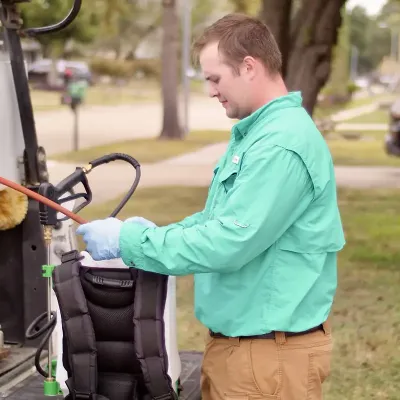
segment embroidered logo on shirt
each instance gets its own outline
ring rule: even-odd
[[[238,164],[240,159],[239,156],[235,155],[232,159],[232,161],[234,164]]]

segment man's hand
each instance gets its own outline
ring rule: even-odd
[[[123,222],[115,218],[107,218],[103,220],[98,220],[88,223],[82,225],[77,229],[76,233],[83,236],[83,239],[87,247],[86,249],[88,253],[90,253],[94,261],[115,259],[120,257],[119,239],[121,226]]]

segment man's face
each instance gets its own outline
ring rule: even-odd
[[[226,114],[229,118],[238,119],[244,118],[251,114],[251,107],[249,103],[249,95],[251,92],[251,87],[249,83],[248,77],[245,71],[241,69],[238,74],[228,65],[224,62],[222,57],[218,50],[218,43],[211,43],[203,49],[200,55],[200,62],[204,75],[209,87],[209,93],[210,97],[216,97],[226,110]]]

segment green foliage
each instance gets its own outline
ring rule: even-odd
[[[348,85],[349,78],[350,62],[350,33],[349,18],[344,9],[343,12],[343,22],[339,31],[338,42],[333,51],[333,60],[330,78],[323,90],[323,93],[325,97],[325,104],[329,106],[338,103],[344,103],[351,99],[352,90],[350,93],[349,89],[354,89]]]
[[[260,0],[229,0],[229,2],[233,8],[233,12],[243,13],[251,15],[255,15],[259,12],[260,6]]]
[[[340,30],[338,43],[334,50],[334,54],[331,77],[323,92],[329,99],[328,103],[343,102],[347,101],[358,88],[349,80],[351,53],[352,48],[358,53],[357,60],[357,73],[360,75],[371,72],[378,67],[384,56],[390,54],[390,30],[382,27],[382,23],[387,21],[384,16],[388,12],[384,9],[382,14],[377,18],[372,18],[368,16],[365,9],[361,6],[353,7],[351,12],[344,11],[343,19],[343,23]],[[396,8],[389,9],[393,12]]]
[[[210,15],[211,15],[214,7],[215,1],[213,0],[194,0],[193,2],[191,18],[192,33],[195,38],[206,26],[209,22]],[[181,12],[183,11],[177,10]]]
[[[383,7],[380,14],[379,19],[382,22],[388,23],[390,25],[394,27],[394,24],[398,23],[400,19],[400,0],[387,0],[386,4]]]
[[[39,35],[36,39],[45,47],[52,45],[54,52],[55,48],[60,54],[63,50],[66,42],[71,39],[79,43],[88,43],[92,41],[97,32],[99,21],[99,16],[96,10],[94,0],[87,0],[82,2],[82,6],[79,14],[72,24],[66,28],[56,33],[52,33],[43,35]],[[24,24],[24,28],[39,27],[51,25],[57,23],[65,18],[73,4],[71,0],[67,1],[61,0],[33,0],[29,3],[25,3],[20,5],[21,14]]]
[[[348,82],[346,86],[347,86],[347,92],[351,95],[356,92],[360,89],[358,85],[355,83],[351,81],[349,82]]]
[[[118,60],[99,58],[95,58],[90,61],[90,67],[93,73],[97,75],[104,75],[116,78],[126,78],[128,79],[140,74],[147,78],[154,78],[159,79],[161,74],[161,66],[159,60]]]
[[[382,17],[378,18],[370,18],[363,7],[357,6],[352,11],[350,15],[350,38],[351,44],[355,46],[359,51],[358,66],[358,72],[362,74],[370,72],[377,68],[383,57],[390,54],[390,30],[381,27]]]
[[[102,3],[102,20],[101,27],[103,34],[98,38],[97,42],[98,48],[115,51],[117,58],[133,58],[136,50],[142,40],[146,38],[160,26],[161,20],[161,7],[159,2],[149,1],[144,2],[142,1],[134,0],[127,2],[123,0],[118,0],[114,1],[108,0],[100,0]]]

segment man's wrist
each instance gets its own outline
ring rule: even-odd
[[[123,223],[121,227],[119,238],[120,257],[125,264],[130,267],[133,267],[137,265],[143,265],[143,258],[144,260],[142,249],[141,247],[143,234],[149,228],[139,224],[130,222],[129,221]]]

